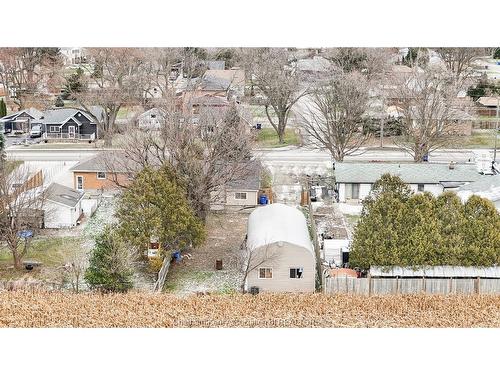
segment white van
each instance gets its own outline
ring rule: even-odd
[[[33,138],[37,137],[41,137],[42,133],[42,130],[40,125],[34,125],[31,129],[30,133],[30,137]]]

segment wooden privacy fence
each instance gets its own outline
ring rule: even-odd
[[[169,270],[171,258],[169,257],[165,257],[163,261],[162,266],[159,272],[158,273],[158,278],[153,287],[153,292],[161,292],[163,289],[167,274]]]
[[[409,294],[416,294],[420,293],[433,294],[491,294],[500,295],[500,279],[486,279],[482,278],[468,279],[438,278],[360,278],[338,277],[333,278],[329,277],[324,280],[324,292],[328,294],[347,294],[370,295]]]

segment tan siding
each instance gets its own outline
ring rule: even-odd
[[[254,250],[252,257],[254,261],[254,265],[260,263],[259,259],[263,260],[262,264],[258,266],[249,273],[247,280],[247,289],[253,286],[257,286],[263,292],[315,292],[315,262],[314,257],[309,250],[298,246],[283,242],[282,248],[276,243],[268,247],[262,247]],[[264,267],[273,267],[273,275],[272,279],[259,279],[259,268]],[[289,274],[289,268],[303,267],[303,277],[300,279],[290,279]]]
[[[257,191],[235,190],[228,190],[226,194],[226,204],[229,205],[245,206],[252,205],[257,205],[258,203],[258,193]],[[248,198],[243,200],[239,199],[235,199],[235,193],[238,192],[246,193]]]

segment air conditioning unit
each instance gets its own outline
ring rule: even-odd
[[[253,286],[251,287],[250,288],[250,294],[255,295],[259,294],[259,287]]]

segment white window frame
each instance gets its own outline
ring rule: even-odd
[[[258,279],[266,280],[271,279],[273,279],[273,268],[271,267],[259,267],[258,270]],[[270,270],[271,276],[272,277],[261,277],[261,269],[268,270]],[[265,271],[264,272],[265,274]]]
[[[425,190],[425,184],[417,184],[417,192],[424,192]],[[422,188],[422,190],[420,190],[420,185]]]
[[[100,180],[105,180],[107,178],[106,173],[107,172],[101,171],[97,172],[96,173],[97,179]],[[99,177],[99,174],[104,174],[104,177]]]
[[[248,194],[247,196],[247,192],[235,192],[234,195],[234,199],[237,200],[247,200]],[[244,198],[238,198],[237,195],[240,194],[244,194]]]
[[[80,175],[77,175],[76,178],[76,190],[84,190],[84,177]],[[79,183],[79,179],[81,178],[81,186],[80,188],[78,187]]]
[[[60,127],[58,126],[49,126],[49,132],[53,133],[56,132],[60,132]]]
[[[293,267],[289,267],[289,279],[303,279],[304,273],[304,267],[295,266]],[[290,271],[293,270],[301,270],[301,277],[296,277],[292,278],[290,275]],[[297,275],[297,272],[296,273]]]

